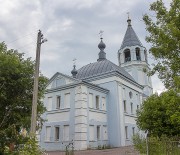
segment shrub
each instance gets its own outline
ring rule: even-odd
[[[134,135],[132,139],[133,139],[133,143],[136,150],[137,149],[141,154],[145,154],[146,152],[146,141],[145,137],[141,136],[137,133],[137,134]]]
[[[159,138],[157,137],[150,136],[149,138],[148,136],[148,151],[150,155],[167,155],[165,154],[172,155],[179,155],[180,153],[180,149],[179,144],[180,142],[178,137],[169,137],[163,136]],[[137,149],[140,153],[141,154],[146,154],[147,152],[146,141],[145,137],[141,136],[138,134],[136,134],[133,138],[133,142],[135,149]]]

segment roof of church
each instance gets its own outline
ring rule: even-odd
[[[132,76],[128,73],[122,68],[118,66],[110,61],[106,59],[99,61],[86,65],[79,69],[76,77],[78,78],[76,79],[84,79],[95,76],[101,75],[105,73],[109,73],[110,72],[115,71],[119,73],[129,79],[135,82],[135,81]]]
[[[142,46],[142,44],[136,34],[132,27],[131,22],[131,20],[129,19],[126,21],[128,22],[128,26],[126,32],[121,46],[120,49],[122,49],[127,46],[133,46],[137,45]]]

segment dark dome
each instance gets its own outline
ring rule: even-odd
[[[116,65],[110,61],[106,59],[105,60],[94,62],[96,63],[91,63],[87,65],[86,65],[79,69],[76,77],[79,79],[84,79],[96,76],[102,75],[102,74],[111,72],[116,71],[127,78],[133,81],[135,81],[132,76],[128,73],[122,68]]]
[[[77,74],[77,70],[75,69],[74,69],[70,72],[73,74]]]
[[[106,47],[106,46],[103,42],[101,37],[101,41],[98,45],[98,47],[100,50],[104,50]]]
[[[72,71],[71,72],[74,78],[76,77],[77,71],[75,67],[76,67],[74,64],[73,68],[74,67]]]

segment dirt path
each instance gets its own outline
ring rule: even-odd
[[[123,147],[111,149],[101,150],[92,150],[78,151],[74,151],[74,155],[139,155],[139,153],[135,150],[134,149],[132,146],[127,146],[129,147]],[[55,151],[53,152],[48,152],[47,151],[48,155],[65,155],[65,153],[63,152]]]

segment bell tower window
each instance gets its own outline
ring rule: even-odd
[[[127,49],[124,51],[125,61],[126,62],[131,61],[131,56],[130,51],[131,50]]]
[[[141,61],[140,50],[138,47],[135,49],[136,53],[136,60]]]

